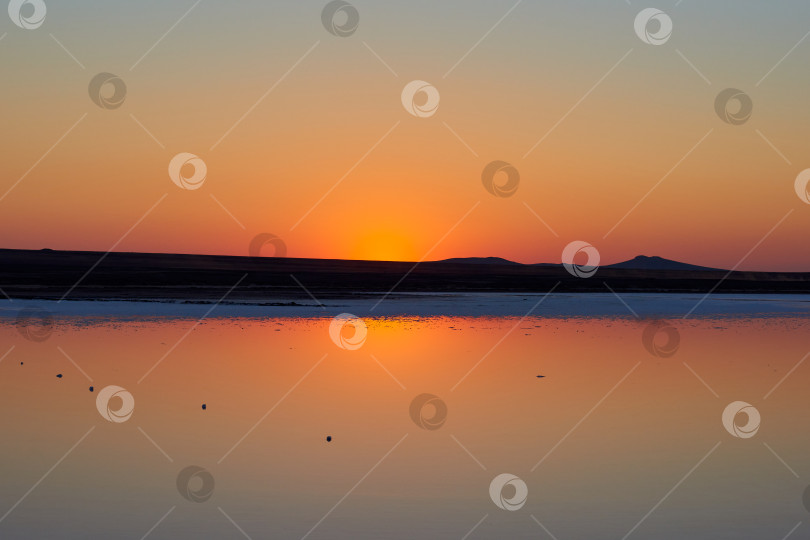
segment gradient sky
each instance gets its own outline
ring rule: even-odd
[[[202,253],[244,255],[253,236],[269,231],[286,241],[289,256],[413,260],[466,256],[499,256],[523,262],[558,262],[564,245],[579,239],[597,246],[606,264],[643,253],[710,266],[771,270],[810,270],[810,251],[805,250],[810,210],[793,192],[796,174],[810,166],[806,128],[810,124],[809,75],[810,38],[796,46],[809,29],[810,5],[806,1],[674,0],[649,4],[634,0],[537,2],[524,0],[471,51],[472,47],[514,6],[514,1],[353,1],[361,16],[358,32],[347,38],[332,36],[320,22],[325,1],[241,2],[237,5],[203,0],[178,23],[194,1],[51,1],[42,27],[23,31],[0,12],[0,83],[3,156],[0,187],[0,247]],[[670,41],[658,47],[641,42],[632,28],[635,15],[650,4],[669,13],[675,26]],[[430,118],[413,118],[400,104],[401,89],[415,78],[431,82],[442,94],[438,112]],[[186,192],[173,184],[166,171],[172,156],[191,151],[207,163],[208,175],[201,189]],[[741,127],[723,123],[714,112],[715,95],[729,86],[745,91],[755,103],[751,119]],[[480,171],[492,160],[508,161],[520,171],[521,183],[514,197],[496,199],[483,188]],[[126,103],[116,110],[103,110],[88,98],[88,82],[99,72],[113,72],[127,83]],[[783,222],[740,264],[745,255],[787,214]]]

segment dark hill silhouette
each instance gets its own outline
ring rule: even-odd
[[[703,271],[716,271],[721,269],[700,266],[667,259],[656,256],[647,256],[639,255],[632,259],[618,263],[603,266],[603,268],[647,270],[680,270]],[[537,267],[562,266],[558,264],[552,263],[542,263],[526,264],[520,263],[499,257],[468,257],[466,258],[454,258],[442,260],[436,262],[467,264],[480,264],[533,266]]]
[[[605,268],[623,269],[666,270],[680,270],[703,271],[716,271],[721,269],[700,266],[667,259],[656,256],[646,256],[640,255],[630,260],[610,265],[605,266]]]
[[[554,291],[559,293],[606,292],[605,283],[617,292],[695,293],[810,293],[810,273],[724,271],[710,269],[649,257],[600,268],[594,277],[585,279],[572,276],[560,265],[526,265],[515,263],[426,262],[422,263],[370,261],[142,253],[11,250],[0,250],[0,288],[12,298],[60,299],[68,293],[67,299],[175,300],[193,302],[213,302],[238,283],[228,297],[229,301],[265,302],[269,299],[310,300],[301,283],[319,299],[351,298],[369,294],[428,292],[433,293],[479,292],[522,293]],[[675,269],[661,267],[671,263],[678,265]],[[651,264],[654,268],[638,268],[634,266]]]
[[[496,265],[500,264],[505,265],[523,265],[520,263],[499,257],[467,257],[463,258],[450,258],[435,262],[448,263],[471,264],[491,264]]]

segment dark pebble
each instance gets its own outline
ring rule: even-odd
[[[537,375],[537,378],[543,378],[546,376],[541,375]]]
[[[63,375],[61,374],[57,374],[57,375],[56,377],[61,379]]]
[[[93,392],[94,391],[94,387],[92,386],[90,386],[89,389],[90,392]]]
[[[206,404],[202,404],[202,410],[206,410],[207,406]]]
[[[332,441],[332,437],[331,436],[327,436],[326,439],[327,442],[331,442]]]

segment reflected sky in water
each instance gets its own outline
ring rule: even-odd
[[[781,538],[808,516],[801,499],[810,477],[807,384],[810,319],[792,316],[706,318],[663,323],[624,317],[411,317],[364,319],[366,338],[356,350],[341,349],[329,336],[330,318],[172,318],[144,319],[55,317],[52,332],[41,342],[24,338],[13,318],[0,320],[0,411],[2,482],[0,486],[0,538],[216,538],[463,538],[595,538],[726,538]],[[723,410],[740,400],[758,411],[762,421],[752,438],[735,437],[722,425]],[[117,385],[134,399],[132,415],[120,422],[108,421],[96,405],[101,390]],[[503,498],[491,496],[491,482],[505,472],[519,479],[496,490]],[[106,410],[115,412],[126,402],[113,395]],[[178,475],[189,466],[197,467],[179,483]],[[425,393],[433,397],[414,407],[414,400]],[[742,413],[733,422],[743,426],[748,418]]]

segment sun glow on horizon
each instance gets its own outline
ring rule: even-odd
[[[400,261],[415,261],[420,258],[413,244],[411,237],[398,230],[390,229],[375,229],[359,237],[356,243],[351,249],[351,258],[357,260]]]

